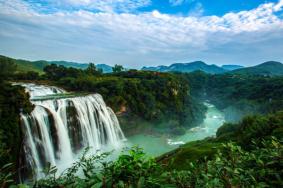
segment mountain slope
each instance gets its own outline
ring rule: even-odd
[[[231,73],[235,74],[239,74],[256,75],[263,75],[278,76],[283,75],[283,64],[279,62],[273,61],[269,61],[252,67],[243,68],[232,71]]]
[[[201,61],[194,61],[196,62],[186,63],[176,63],[169,66],[148,67],[143,67],[142,70],[156,71],[161,72],[191,72],[199,70],[206,72],[206,73],[217,74],[226,72],[226,70],[222,68],[215,65],[208,65],[205,63]]]
[[[97,64],[96,66],[97,68],[102,70],[104,74],[105,73],[111,73],[113,71],[111,66],[104,64]]]
[[[244,66],[238,65],[222,65],[221,68],[226,69],[224,70],[230,71],[242,68],[244,68]]]
[[[43,60],[35,61],[31,61],[18,59],[14,59],[12,58],[0,55],[0,61],[4,60],[6,58],[10,59],[12,61],[16,64],[17,64],[17,71],[20,72],[27,72],[32,71],[40,73],[43,73],[43,68],[46,66],[51,64],[62,65],[66,67],[71,67],[79,69],[86,69],[88,66],[88,64],[84,63],[80,63],[64,61],[47,61]],[[108,65],[104,64],[97,64],[96,67],[102,69],[103,73],[113,72],[112,71],[112,67]]]
[[[71,67],[81,69],[86,69],[88,66],[88,64],[84,63],[68,62],[69,61],[45,61],[49,64],[53,64],[62,65],[66,67]]]
[[[25,72],[32,71],[36,72],[41,73],[43,72],[43,68],[47,65],[48,65],[48,63],[44,61],[37,61],[33,62],[25,60],[19,60],[15,59],[0,55],[0,61],[6,61],[4,60],[8,59],[13,62],[17,65],[17,71],[20,72]]]

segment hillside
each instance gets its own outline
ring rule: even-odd
[[[102,70],[104,74],[105,73],[109,73],[113,72],[112,67],[108,65],[104,64],[97,64],[96,66],[97,68]]]
[[[0,62],[8,60],[16,64],[17,66],[17,72],[27,72],[32,71],[40,73],[43,73],[43,68],[49,64],[45,61],[33,61],[35,62],[24,60],[18,60],[4,56],[0,55]]]
[[[46,61],[47,64],[51,64],[62,65],[66,67],[69,67],[81,69],[85,69],[89,66],[88,65],[87,63],[78,63],[74,62],[62,61]]]
[[[244,66],[238,65],[223,65],[220,67],[228,71],[236,70],[242,68],[244,68]]]
[[[243,68],[236,70],[235,70],[230,73],[236,74],[240,74],[255,75],[261,75],[278,76],[283,75],[283,64],[279,62],[273,61],[269,61],[252,67]]]
[[[88,65],[87,63],[80,63],[64,61],[48,61],[42,60],[36,61],[32,61],[17,59],[12,58],[0,55],[0,61],[5,59],[6,58],[14,62],[17,66],[17,71],[20,72],[27,72],[32,71],[37,72],[41,74],[43,73],[43,68],[48,65],[52,64],[61,65],[65,67],[70,67],[80,69],[85,69],[89,66]],[[107,73],[112,72],[112,67],[108,65],[104,64],[96,64],[97,68],[102,70],[104,72],[102,73]]]
[[[200,70],[205,72],[208,73],[214,74],[218,74],[226,72],[226,70],[213,64],[214,65],[209,65],[201,61],[194,61],[196,62],[186,63],[176,63],[169,66],[165,66],[149,67],[143,67],[142,70],[156,71],[161,72],[191,72]]]

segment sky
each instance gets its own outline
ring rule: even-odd
[[[0,0],[0,54],[16,58],[31,60],[63,60],[84,63],[93,62],[97,64],[103,63],[111,65],[120,64],[129,68],[139,68],[147,66],[169,65],[173,63],[184,63],[201,60],[209,64],[235,64],[247,66],[251,66],[271,60],[283,62],[283,0]]]

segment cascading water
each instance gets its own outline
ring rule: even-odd
[[[106,106],[101,95],[97,94],[69,98],[53,99],[48,99],[40,100],[41,96],[67,93],[63,90],[56,87],[43,86],[31,84],[22,84],[30,94],[31,98],[31,102],[36,106],[30,115],[21,115],[25,137],[23,152],[24,150],[25,165],[32,169],[33,177],[38,178],[42,177],[42,172],[45,166],[49,163],[53,166],[57,166],[58,170],[62,171],[69,167],[77,158],[77,155],[86,147],[90,147],[93,154],[107,148],[117,149],[121,147],[125,138],[121,129],[117,118],[115,114],[110,108]]]

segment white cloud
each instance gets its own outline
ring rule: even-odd
[[[169,3],[173,6],[179,6],[185,3],[190,3],[196,1],[194,0],[169,0]]]
[[[274,6],[274,10],[277,11],[278,11],[282,10],[283,4],[283,0],[280,0],[279,3],[278,3]]]
[[[34,59],[60,59],[84,61],[90,61],[94,58],[101,63],[113,64],[118,63],[135,66],[150,64],[168,63],[179,60],[198,58],[209,59],[215,61],[226,60],[228,50],[235,61],[244,55],[247,57],[254,56],[253,50],[259,50],[259,45],[263,44],[267,45],[268,41],[283,41],[283,21],[274,14],[282,8],[281,2],[277,4],[271,3],[264,4],[252,10],[235,13],[229,13],[221,17],[217,16],[189,16],[185,17],[163,14],[156,10],[152,12],[135,14],[127,13],[102,12],[96,13],[85,10],[80,10],[69,12],[42,13],[35,10],[29,3],[25,3],[19,0],[0,0],[0,41],[0,53],[14,54],[21,57],[28,57]],[[268,57],[282,57],[279,52],[269,47],[257,55],[262,59],[264,55]],[[81,0],[81,3],[90,3],[88,0]],[[251,49],[244,51],[237,52],[241,49]],[[283,48],[283,42],[277,46]],[[233,50],[238,53],[232,54]]]

